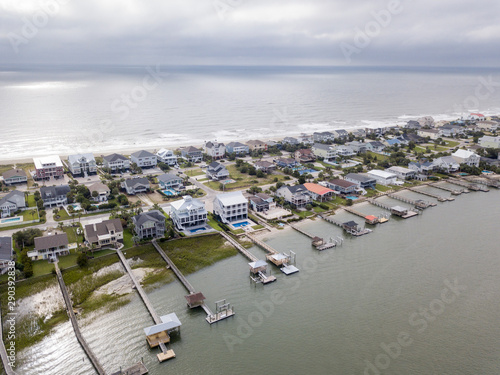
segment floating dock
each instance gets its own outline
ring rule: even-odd
[[[188,281],[159,245],[157,243],[155,238],[152,243],[160,255],[170,267],[170,268],[174,273],[181,283],[191,295],[196,293],[194,288]],[[207,315],[207,321],[211,324],[228,317],[234,315],[234,311],[227,312],[227,316],[222,317],[222,314],[218,320],[217,315],[213,313],[205,302],[202,302],[196,306],[203,308]]]
[[[442,197],[442,196],[431,193],[416,189],[417,188],[406,188],[409,190],[413,192],[431,197],[437,199],[439,202],[454,201],[455,199],[451,197],[445,198],[447,197]]]
[[[262,248],[269,253],[265,258],[280,268],[281,272],[282,272],[288,275],[295,273],[300,270],[291,263],[295,263],[295,254],[291,250],[289,255],[285,253],[280,253],[273,248],[269,245],[253,236],[247,233],[246,236],[254,243]]]
[[[368,202],[374,205],[382,208],[387,210],[391,212],[391,214],[401,217],[405,219],[418,215],[418,213],[413,211],[410,211],[403,207],[399,206],[389,206],[377,201],[378,200],[372,199],[368,199]]]
[[[388,197],[410,204],[414,206],[418,209],[425,209],[429,207],[433,207],[438,205],[437,204],[422,200],[414,200],[391,193],[387,195]]]
[[[322,238],[311,234],[302,229],[295,226],[291,224],[289,224],[290,227],[302,234],[312,239],[311,245],[315,247],[320,251],[322,251],[337,246],[337,241],[336,241],[332,239],[331,238],[329,242],[327,242]]]
[[[354,236],[361,236],[372,232],[372,230],[364,228],[359,227],[359,226],[356,222],[352,221],[347,221],[349,222],[342,223],[330,217],[329,217],[319,216],[326,221],[331,223],[343,229],[348,233]]]

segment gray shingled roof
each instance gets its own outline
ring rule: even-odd
[[[12,258],[13,251],[12,246],[12,241],[11,237],[0,237],[0,260],[11,260]]]
[[[154,221],[159,222],[163,222],[165,219],[165,217],[160,211],[156,210],[151,210],[153,211],[144,212],[137,215],[132,218],[135,226],[140,226],[142,225],[146,222],[151,220]]]
[[[150,157],[154,157],[155,155],[148,151],[144,150],[140,150],[140,151],[135,152],[131,154],[133,156],[137,158]]]
[[[133,179],[128,179],[124,181],[124,184],[129,187],[134,187],[138,185],[143,185],[150,186],[149,181],[147,178],[131,178]]]
[[[3,173],[3,178],[6,179],[19,176],[23,177],[27,177],[27,176],[24,170],[20,169],[12,169]]]
[[[34,238],[35,245],[34,249],[37,250],[47,249],[57,247],[68,245],[69,242],[66,233],[58,234]]]
[[[103,157],[104,160],[108,162],[113,162],[121,160],[129,160],[122,155],[114,153],[115,154],[108,155]]]
[[[112,220],[107,220],[100,222],[102,223],[90,224],[85,226],[85,231],[87,238],[90,242],[98,242],[98,236],[109,234],[112,229],[115,233],[118,232],[123,232],[123,228],[120,219],[110,219]]]
[[[56,197],[65,195],[71,191],[70,187],[67,185],[62,185],[58,186],[45,186],[40,188],[41,199],[44,200],[48,198],[54,198]]]

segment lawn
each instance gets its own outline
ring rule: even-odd
[[[376,188],[377,190],[381,192],[385,192],[392,189],[391,188],[391,187],[386,186],[378,184],[377,183]]]
[[[36,203],[34,194],[29,194],[28,197],[27,201],[28,207],[36,207]]]
[[[61,208],[60,208],[57,215],[60,217],[58,218],[57,219],[54,215],[54,220],[59,221],[67,220],[71,218],[65,209]]]
[[[452,148],[457,146],[461,143],[460,142],[454,141],[447,141],[446,139],[445,144],[446,142],[446,147]]]
[[[185,173],[186,175],[191,177],[193,176],[204,175],[205,173],[201,168],[198,168],[194,169],[185,171]]]
[[[8,171],[12,169],[13,169],[13,165],[11,164],[8,164],[4,165],[0,165],[0,174],[4,174],[3,173]]]
[[[39,217],[37,209],[36,208],[32,210],[26,210],[21,212],[21,216],[23,217],[23,221],[30,221],[39,219]],[[34,211],[34,215],[31,214],[31,211]]]
[[[64,226],[63,231],[67,234],[69,243],[73,243],[77,242],[80,244],[84,242],[84,239],[83,232],[80,227],[65,227]],[[80,229],[82,233],[78,235],[79,234],[76,234],[77,229]]]
[[[364,197],[369,198],[370,198],[377,195],[379,193],[375,190],[371,189],[366,189],[367,193]]]
[[[301,218],[303,219],[308,217],[314,215],[314,212],[308,211],[299,211],[293,210],[294,214],[295,214]]]
[[[269,174],[262,178],[258,178],[254,175],[244,174],[237,170],[236,165],[228,165],[227,168],[230,174],[230,178],[237,182],[226,184],[224,190],[224,191],[228,191],[238,189],[242,189],[247,188],[252,186],[256,186],[270,184],[275,183],[274,178],[276,178],[280,181],[284,181],[287,176],[280,174]],[[213,181],[208,182],[204,182],[207,186],[215,190],[223,190],[219,188],[221,182]]]
[[[126,249],[130,248],[134,246],[133,238],[133,234],[131,232],[128,228],[125,228],[123,233],[123,237],[124,249]]]
[[[376,161],[384,161],[388,159],[389,159],[389,157],[385,155],[380,154],[369,151],[366,152],[367,155],[371,155],[374,159],[375,157],[377,158]]]
[[[218,231],[222,231],[222,229],[219,225],[218,223],[214,218],[212,213],[208,213],[208,221],[207,221],[210,226],[214,229]]]

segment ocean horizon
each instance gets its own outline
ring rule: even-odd
[[[500,68],[360,67],[284,66],[44,66],[35,68],[27,66],[2,66],[0,70],[0,90],[2,131],[0,139],[0,161],[18,160],[53,154],[66,155],[83,152],[106,153],[124,150],[171,148],[189,145],[200,145],[209,140],[226,142],[254,139],[268,140],[318,131],[399,125],[423,116],[432,116],[436,121],[457,119],[475,110],[487,115],[500,114]]]

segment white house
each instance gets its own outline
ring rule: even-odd
[[[139,239],[149,238],[151,237],[156,238],[163,237],[165,232],[165,217],[163,213],[158,210],[151,210],[153,211],[144,212],[132,217],[132,221],[134,225],[134,230]]]
[[[378,141],[373,141],[369,142],[366,142],[366,149],[369,151],[377,153],[381,152],[385,149],[385,145],[382,143]]]
[[[249,152],[249,146],[239,142],[231,142],[226,145],[226,150],[228,153],[243,154],[248,154]]]
[[[435,140],[439,138],[440,136],[440,131],[436,129],[428,129],[422,128],[417,130],[417,135],[424,138],[429,137],[430,139]]]
[[[495,137],[489,136],[484,136],[479,139],[479,144],[481,147],[488,148],[500,148],[500,136]]]
[[[68,167],[72,175],[85,175],[93,173],[97,173],[97,166],[96,161],[92,153],[86,153],[84,154],[76,154],[68,156]]]
[[[393,166],[391,167],[386,169],[386,172],[388,172],[396,174],[398,178],[402,179],[403,180],[407,180],[415,178],[416,174],[416,171],[414,170],[398,166]]]
[[[6,185],[10,185],[18,183],[26,183],[27,181],[27,176],[25,171],[21,169],[11,169],[5,172],[2,174],[3,180]]]
[[[130,160],[124,156],[119,154],[113,153],[115,154],[108,155],[103,157],[103,164],[105,168],[109,168],[111,171],[122,170],[126,170],[130,168]]]
[[[163,148],[156,153],[157,159],[160,162],[162,162],[169,165],[173,165],[177,164],[177,157],[172,150],[168,150]]]
[[[213,210],[215,215],[218,215],[223,223],[233,223],[239,221],[244,220],[248,218],[248,204],[247,200],[240,191],[233,192],[222,194],[218,194],[215,198],[213,202]]]
[[[202,227],[206,225],[207,221],[207,211],[203,202],[186,194],[181,200],[179,200],[171,203],[171,210],[170,215],[177,228],[180,230],[192,229],[198,227]]]
[[[441,157],[436,159],[432,162],[434,169],[436,169],[444,171],[448,173],[458,171],[460,167],[460,164],[451,156],[444,156],[446,157]]]
[[[65,205],[68,203],[67,199],[67,195],[71,190],[68,185],[63,185],[59,186],[44,186],[40,188],[40,192],[41,198],[43,202],[44,207],[60,206]]]
[[[183,179],[178,176],[174,174],[170,173],[166,173],[157,177],[158,182],[161,189],[165,189],[172,188],[177,190],[178,189],[183,186]]]
[[[312,147],[313,154],[317,157],[321,157],[327,160],[335,159],[336,155],[336,151],[335,146],[318,143],[315,143]]]
[[[486,120],[486,118],[483,114],[479,113],[470,113],[467,118],[467,120],[474,121],[482,121]]]
[[[466,164],[470,166],[474,166],[478,168],[480,160],[480,156],[476,154],[473,152],[461,149],[459,149],[451,155],[455,161],[459,163],[460,164]]]
[[[52,156],[33,158],[36,173],[35,174],[36,179],[49,179],[53,177],[58,178],[63,177],[64,171],[63,165],[60,157],[56,155],[52,155]]]
[[[374,170],[367,172],[367,174],[376,179],[377,183],[378,183],[382,185],[388,185],[395,184],[397,179],[397,175],[393,173],[385,171],[379,170]]]
[[[300,208],[305,206],[312,201],[311,197],[308,190],[304,185],[300,185],[292,186],[285,185],[276,190],[276,195],[285,199],[285,201],[289,203],[295,207]]]
[[[351,156],[356,155],[356,153],[350,146],[342,145],[338,145],[336,146],[335,147],[335,153],[339,156]]]
[[[145,150],[143,150],[132,153],[130,158],[131,158],[132,163],[135,163],[138,167],[142,168],[155,167],[157,164],[157,156],[154,154]]]
[[[222,143],[209,141],[205,144],[204,149],[205,153],[210,156],[214,159],[219,159],[224,157],[226,149],[225,145]]]

